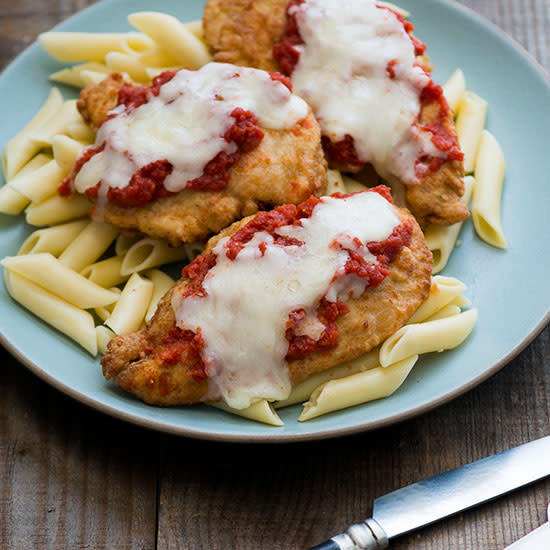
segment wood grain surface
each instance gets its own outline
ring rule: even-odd
[[[151,432],[114,419],[83,406],[46,385],[2,349],[0,375],[0,549],[65,549],[300,550],[327,538],[370,513],[373,499],[407,484],[550,433],[550,331],[548,327],[527,349],[495,376],[463,396],[431,412],[389,428],[333,441],[279,445],[233,445],[185,439]],[[545,521],[545,510],[550,497],[550,481],[545,481],[395,541],[393,550],[499,550]],[[4,66],[42,31],[93,2],[86,0],[0,0],[0,67]],[[465,0],[461,2],[494,22],[522,44],[550,72],[550,0]]]

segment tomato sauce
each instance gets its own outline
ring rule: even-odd
[[[197,382],[201,382],[207,378],[205,367],[201,354],[204,347],[204,341],[200,332],[196,333],[190,330],[185,330],[181,329],[174,324],[162,338],[162,344],[156,348],[157,356],[165,363],[172,365],[179,363],[189,365],[187,373],[187,376],[192,376]],[[165,395],[169,392],[169,388],[165,386],[163,390]]]

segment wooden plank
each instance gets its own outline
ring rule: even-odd
[[[41,381],[2,350],[2,366],[0,373],[0,548],[19,549],[76,549],[80,548],[141,550],[154,547],[156,523],[156,472],[157,454],[156,435],[100,414],[68,398]]]

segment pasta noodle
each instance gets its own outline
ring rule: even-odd
[[[457,241],[463,222],[459,222],[450,226],[445,226],[429,225],[424,232],[426,242],[432,253],[433,259],[433,264],[432,273],[435,274],[440,272],[446,266]],[[468,205],[475,185],[475,179],[471,176],[464,177],[464,184],[465,190],[462,199]]]
[[[115,72],[127,73],[131,79],[138,82],[145,82],[149,80],[149,77],[143,65],[137,57],[128,54],[117,52],[109,52],[105,58],[106,64],[110,71]]]
[[[440,309],[453,301],[466,290],[466,285],[457,279],[452,277],[438,276],[433,276],[429,296],[413,315],[409,320],[409,323],[419,323],[424,321],[436,313]]]
[[[7,185],[14,189],[26,197],[32,202],[39,203],[56,194],[59,184],[67,173],[59,165],[54,159],[33,171],[23,174],[19,174],[12,180]]]
[[[105,64],[96,62],[90,62],[88,63],[84,63],[66,68],[51,74],[49,78],[53,81],[75,87],[79,88],[83,88],[86,84],[82,76],[82,71],[92,71],[96,73],[100,73],[107,75],[110,71]]]
[[[305,421],[328,413],[389,396],[400,387],[416,363],[418,356],[413,356],[385,367],[378,367],[340,379],[327,382],[315,390],[311,395],[309,401],[304,404],[304,408],[298,419],[300,421]]]
[[[352,361],[344,363],[327,370],[312,375],[303,382],[292,388],[291,393],[287,399],[273,403],[275,408],[279,408],[305,402],[315,389],[325,383],[331,380],[343,378],[354,374],[372,369],[379,365],[378,356],[380,350],[376,349],[368,353],[364,354]]]
[[[461,100],[466,90],[466,83],[463,71],[458,68],[451,76],[443,87],[444,95],[450,107],[456,115],[458,112]]]
[[[81,232],[90,222],[88,219],[74,221],[44,229],[37,230],[30,234],[21,246],[17,254],[20,255],[28,254],[47,253],[57,256],[62,253],[65,249]]]
[[[26,221],[29,225],[40,226],[45,226],[59,224],[77,218],[79,218],[87,214],[91,206],[89,199],[83,195],[74,195],[67,197],[63,197],[55,195],[38,204],[32,204],[25,210]]]
[[[121,256],[127,253],[131,246],[140,240],[140,237],[130,236],[122,233],[117,236],[115,243],[115,253],[117,256]]]
[[[58,61],[65,62],[101,62],[109,52],[115,51],[126,52],[130,39],[134,50],[139,43],[147,48],[151,47],[151,40],[138,33],[96,33],[74,32],[45,32],[38,37],[38,41],[44,50]]]
[[[59,257],[59,261],[68,267],[79,272],[87,266],[95,262],[107,249],[114,242],[119,230],[110,224],[100,222],[92,221],[64,251]]]
[[[120,270],[122,264],[123,258],[119,256],[116,256],[109,258],[87,266],[79,273],[91,281],[105,288],[116,286],[127,281],[130,275],[121,275]]]
[[[442,319],[456,315],[460,314],[461,310],[459,306],[454,304],[448,304],[439,310],[425,321],[433,321],[438,319]]]
[[[173,285],[176,282],[169,276],[160,270],[155,269],[148,271],[145,275],[153,282],[153,290],[152,295],[148,309],[145,315],[145,321],[147,322],[151,319],[155,312],[159,301]]]
[[[8,184],[5,184],[0,190],[0,212],[5,214],[16,215],[23,211],[25,207],[29,204],[30,199],[18,191],[14,189]],[[45,154],[37,155],[21,168],[16,177],[23,176],[39,169],[51,160],[51,157]]]
[[[154,40],[160,48],[168,52],[178,64],[190,69],[196,69],[211,61],[211,57],[206,46],[184,25],[176,18],[167,14],[156,12],[138,12],[130,15],[128,19],[131,24]]]
[[[9,270],[5,270],[4,275],[6,286],[11,297],[41,319],[77,342],[95,357],[97,353],[97,338],[93,318],[91,314],[65,301],[35,284]]]
[[[327,186],[326,195],[331,195],[336,192],[340,192],[345,193],[345,188],[342,176],[340,172],[337,170],[328,169],[327,174]]]
[[[507,244],[503,232],[500,217],[500,205],[503,181],[506,167],[503,153],[497,141],[486,129],[482,134],[476,161],[475,172],[477,181],[472,202],[472,217],[477,234],[485,241],[496,247],[505,248]]]
[[[2,162],[4,176],[9,182],[17,173],[41,148],[40,144],[30,138],[30,135],[43,125],[60,108],[63,103],[63,99],[60,92],[57,88],[52,88],[47,99],[38,112],[19,134],[10,140],[3,151]]]
[[[269,402],[262,400],[244,409],[235,409],[230,407],[224,402],[211,403],[210,405],[229,413],[270,425],[279,427],[284,425],[282,421]]]
[[[391,336],[382,344],[380,351],[380,362],[382,366],[386,366],[411,356],[426,353],[451,349],[461,344],[470,333],[477,319],[477,309],[472,309],[454,316],[420,323],[406,325]]]
[[[97,343],[100,354],[105,354],[107,351],[107,346],[110,341],[116,334],[107,327],[103,325],[100,325],[95,327],[96,334],[97,338]]]
[[[54,135],[66,133],[69,125],[74,122],[82,118],[76,107],[76,100],[67,100],[59,108],[43,125],[30,135],[31,139],[41,148],[45,146],[51,146]]]
[[[130,247],[126,254],[122,265],[121,272],[124,276],[132,273],[160,266],[164,264],[182,260],[187,258],[187,251],[185,247],[175,248],[170,247],[166,242],[158,239],[148,238],[143,238]]]
[[[485,124],[487,109],[487,102],[472,92],[466,91],[462,97],[458,109],[458,115],[456,121],[456,129],[460,146],[464,154],[464,170],[466,174],[472,173],[474,169],[475,158],[480,138]]]
[[[95,134],[85,123],[82,119],[73,122],[68,125],[67,130],[67,134],[72,138],[78,141],[88,144],[92,144],[95,140]]]
[[[67,267],[52,255],[48,253],[39,253],[35,254],[6,257],[0,263],[6,268],[80,308],[87,309],[104,306],[114,303],[118,298],[117,294],[99,286]]]
[[[143,321],[151,299],[153,288],[153,283],[134,272],[125,285],[121,294],[111,315],[105,323],[110,328],[118,335],[131,333],[139,329]]]
[[[53,155],[55,160],[65,175],[68,174],[77,158],[86,146],[87,145],[70,137],[65,135],[57,135],[53,138],[52,143]]]

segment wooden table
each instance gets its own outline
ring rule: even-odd
[[[531,345],[499,373],[469,393],[436,410],[396,426],[335,441],[280,445],[233,445],[185,439],[147,431],[96,412],[59,393],[33,375],[2,350],[2,367],[0,371],[0,549],[139,549],[280,550],[303,549],[334,534],[369,513],[374,498],[402,486],[521,443],[550,433],[550,331],[548,327]],[[396,550],[499,550],[545,521],[545,508],[550,496],[550,481],[543,482],[399,540],[391,546]],[[0,0],[0,67],[4,65],[40,33],[94,0]],[[519,41],[550,71],[550,0],[465,0],[461,1],[496,23]]]

